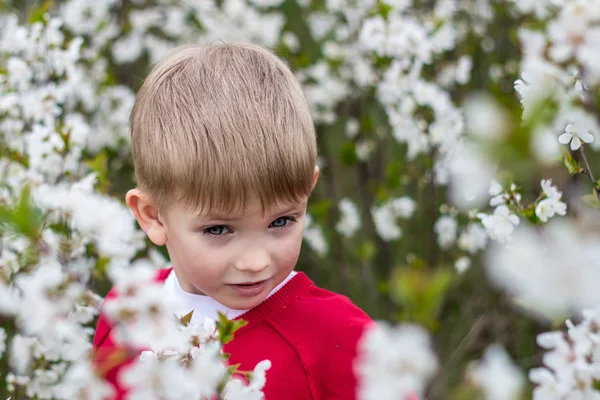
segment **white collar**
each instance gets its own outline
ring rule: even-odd
[[[250,310],[235,310],[227,307],[208,296],[189,293],[182,289],[176,276],[173,269],[169,274],[163,285],[166,296],[171,300],[174,305],[174,312],[179,318],[193,310],[192,322],[197,323],[202,323],[206,317],[217,320],[219,311],[232,320]],[[287,282],[298,273],[293,270],[283,281],[268,294],[267,299],[284,286]]]

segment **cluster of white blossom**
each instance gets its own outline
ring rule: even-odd
[[[597,245],[599,237],[598,232],[583,232],[578,225],[564,220],[553,220],[539,230],[527,225],[520,226],[513,234],[510,246],[493,246],[487,256],[487,269],[493,282],[515,297],[518,303],[528,309],[556,317],[567,315],[600,304],[600,294],[596,288],[600,279],[600,251]]]
[[[538,345],[547,350],[543,360],[544,366],[532,369],[529,374],[530,381],[538,385],[533,391],[533,400],[555,400],[569,398],[596,399],[600,398],[600,394],[595,386],[596,382],[600,379],[598,337],[600,330],[600,309],[598,305],[594,308],[583,312],[583,319],[578,325],[567,319],[567,332],[549,332],[538,335],[537,340]]]
[[[255,368],[252,381],[247,385],[236,379],[230,379],[222,352],[222,344],[219,339],[215,321],[206,318],[201,324],[192,320],[179,322],[173,317],[172,310],[179,309],[178,305],[169,303],[175,300],[165,299],[162,286],[154,281],[155,271],[144,263],[139,263],[125,271],[120,271],[118,281],[116,296],[107,301],[104,310],[106,314],[114,324],[114,337],[119,343],[135,349],[152,349],[142,352],[137,363],[123,372],[120,378],[132,398],[154,398],[158,397],[168,399],[198,399],[209,398],[218,393],[218,388],[226,381],[223,399],[230,400],[242,398],[262,398],[266,370],[270,368],[270,362],[266,360],[258,364]]]
[[[346,237],[352,237],[359,230],[361,226],[361,222],[359,212],[357,207],[350,199],[344,198],[339,202],[339,207],[341,214],[341,218],[336,226],[336,230],[342,235]]]
[[[272,47],[278,42],[284,21],[280,12],[269,12],[265,7],[278,6],[277,2],[249,2],[241,0],[224,0],[219,7],[215,1],[194,1],[162,0],[148,4],[139,3],[128,11],[120,1],[114,0],[99,2],[91,0],[68,0],[61,5],[60,15],[66,22],[66,26],[72,33],[86,37],[90,41],[88,49],[89,54],[96,54],[103,49],[108,49],[114,61],[120,64],[136,62],[146,53],[153,64],[168,54],[177,44],[213,40],[233,41],[238,40],[250,40]],[[120,22],[116,12],[123,12],[124,20]],[[124,31],[121,24],[125,24],[129,27]]]
[[[142,246],[130,215],[122,204],[94,191],[94,175],[83,178],[89,171],[81,161],[84,150],[93,151],[94,133],[100,135],[102,143],[116,145],[126,129],[127,111],[122,105],[132,98],[128,89],[105,91],[99,89],[103,76],[101,65],[89,68],[81,61],[82,37],[68,38],[62,30],[63,23],[60,18],[47,18],[28,25],[20,25],[15,15],[2,15],[0,19],[0,59],[6,61],[6,68],[0,77],[0,141],[10,157],[3,157],[0,172],[6,185],[0,193],[0,204],[14,208],[31,200],[45,217],[36,222],[34,207],[30,204],[23,211],[31,229],[28,233],[7,231],[0,239],[0,294],[2,315],[13,317],[18,330],[3,340],[3,347],[9,348],[8,357],[13,368],[5,378],[9,388],[32,398],[72,398],[85,392],[100,396],[110,390],[95,376],[88,358],[92,330],[88,326],[97,315],[101,298],[88,289],[87,285],[99,256],[129,261]],[[22,187],[29,185],[31,197],[23,197]]]
[[[306,213],[305,220],[305,224],[303,236],[304,239],[311,249],[315,251],[320,257],[324,257],[329,251],[329,247],[322,229],[319,225],[314,222],[312,216]]]
[[[550,100],[557,105],[557,111],[551,120],[543,122],[536,132],[538,145],[545,140],[554,140],[558,137],[561,144],[570,145],[571,150],[578,150],[582,144],[590,144],[596,150],[600,148],[600,126],[592,111],[586,105],[593,101],[593,91],[600,83],[600,71],[597,61],[597,31],[600,26],[600,2],[592,0],[579,0],[568,2],[552,2],[554,6],[562,6],[555,9],[556,17],[546,22],[546,30],[535,30],[521,29],[520,35],[523,57],[521,64],[521,78],[515,82],[515,87],[520,96],[524,109],[524,119],[530,119],[534,117],[541,101]]]
[[[106,194],[103,183],[108,148],[118,164],[129,155],[127,148],[129,112],[135,98],[131,89],[113,83],[107,71],[107,48],[116,62],[134,61],[125,57],[148,50],[153,60],[159,59],[176,44],[193,36],[199,29],[186,22],[190,12],[203,16],[202,26],[213,27],[212,35],[236,31],[240,39],[252,31],[261,42],[272,46],[283,24],[280,16],[261,13],[251,5],[241,1],[226,1],[226,8],[217,8],[209,2],[193,2],[187,7],[181,7],[181,2],[157,5],[155,9],[134,10],[127,16],[132,29],[124,36],[115,10],[122,5],[117,1],[97,2],[85,0],[62,2],[56,14],[38,15],[33,23],[21,24],[15,14],[0,14],[0,178],[0,207],[13,213],[14,225],[2,225],[0,240],[0,315],[14,321],[16,330],[0,330],[0,359],[7,356],[10,370],[1,384],[20,398],[61,399],[85,398],[104,399],[113,391],[90,361],[91,336],[102,298],[89,289],[91,279],[103,271],[116,282],[127,276],[143,283],[165,261],[150,252],[150,259],[133,261],[146,246],[143,233],[135,227],[133,216],[123,203]],[[148,284],[146,290],[137,290],[141,297],[124,297],[128,303],[107,303],[107,311],[118,323],[117,336],[126,344],[140,346],[152,338],[157,355],[161,345],[185,344],[200,331],[194,327],[178,330],[163,298]],[[195,350],[189,345],[185,350],[193,369],[181,368],[182,362],[174,362],[170,371],[195,387],[169,386],[168,398],[190,398],[216,392],[223,379],[228,377],[219,342]],[[228,383],[225,398],[261,398],[268,362],[257,365],[250,385],[232,381]],[[132,386],[160,391],[157,387],[138,383],[158,373],[167,364],[153,365],[146,355],[129,370],[126,378]],[[170,42],[161,42],[150,34],[157,26],[170,32]],[[141,316],[131,331],[144,337],[133,336],[125,331],[131,315]],[[227,16],[235,11],[238,16],[237,22]],[[236,26],[237,31],[224,26],[223,21]],[[128,45],[114,39],[118,37],[129,40]],[[162,319],[157,318],[156,310],[163,310]],[[246,15],[256,13],[256,18],[247,20]],[[148,391],[138,394],[147,399]],[[139,39],[145,44],[131,43]]]
[[[227,375],[212,324],[178,326],[168,312],[169,306],[152,283],[152,270],[165,262],[158,257],[129,264],[146,245],[126,207],[100,190],[102,176],[88,167],[90,158],[108,148],[119,157],[127,157],[128,119],[134,96],[130,88],[113,84],[107,65],[136,63],[147,56],[150,63],[160,60],[177,44],[217,40],[251,40],[270,47],[281,46],[296,55],[300,47],[299,39],[290,31],[279,0],[161,0],[157,2],[72,0],[59,3],[58,14],[23,26],[15,15],[0,15],[0,199],[0,205],[18,206],[24,184],[30,187],[31,199],[43,214],[39,235],[16,232],[0,236],[0,313],[16,320],[17,333],[0,330],[0,358],[9,356],[11,371],[5,378],[9,389],[31,398],[103,398],[111,392],[89,363],[91,324],[102,301],[87,285],[100,264],[114,281],[119,281],[124,295],[107,305],[106,312],[120,322],[115,334],[125,344],[151,347],[123,378],[140,399],[160,394],[166,398],[189,398],[212,394]],[[424,154],[433,157],[434,166],[429,179],[450,189],[450,200],[462,211],[471,210],[467,226],[461,226],[456,214],[443,214],[434,225],[439,247],[448,251],[454,244],[465,254],[455,264],[459,273],[469,268],[470,257],[494,242],[486,258],[492,281],[508,291],[527,309],[558,315],[599,304],[597,235],[560,219],[549,219],[567,214],[561,192],[548,180],[541,180],[542,194],[533,205],[534,217],[548,226],[534,230],[517,216],[525,210],[515,185],[505,189],[495,181],[497,170],[477,144],[465,141],[465,130],[481,140],[499,140],[511,129],[498,105],[478,98],[461,109],[455,104],[450,91],[469,82],[473,59],[455,50],[468,35],[479,35],[484,52],[493,50],[494,40],[486,35],[486,26],[494,17],[489,0],[437,0],[431,9],[414,8],[412,0],[327,0],[324,8],[306,14],[310,33],[324,55],[298,72],[316,122],[325,126],[346,118],[346,134],[361,162],[369,161],[385,129],[378,129],[375,137],[364,137],[356,115],[339,115],[339,103],[355,101],[371,93],[388,118],[393,139],[406,147],[409,162]],[[521,30],[521,78],[515,84],[527,121],[537,119],[540,103],[549,99],[558,111],[535,128],[531,144],[537,158],[547,163],[560,159],[560,143],[572,151],[600,150],[600,124],[589,106],[600,83],[599,52],[600,0],[513,0],[515,10],[547,20],[543,30]],[[382,324],[366,333],[359,350],[360,399],[380,399],[422,393],[437,364],[425,330],[411,326],[392,328]],[[530,380],[539,385],[533,396],[545,399],[598,395],[592,384],[597,377],[598,310],[584,314],[582,325],[569,324],[568,334],[550,333],[539,336],[540,346],[549,349],[544,368],[531,371]],[[470,380],[491,399],[513,399],[523,384],[503,351],[494,346],[470,372]],[[389,242],[403,236],[397,219],[412,217],[417,204],[409,197],[394,197],[370,210],[378,236]],[[268,362],[259,363],[248,386],[232,379],[225,387],[226,399],[261,399]],[[341,218],[335,229],[349,239],[361,229],[359,210],[349,198],[339,203]],[[323,229],[307,215],[304,239],[317,254],[324,257],[329,250]],[[471,211],[484,205],[490,195],[491,213]],[[443,59],[433,77],[428,69]],[[311,1],[297,1],[304,13]],[[181,369],[183,359],[192,368]]]
[[[512,361],[502,346],[497,344],[493,344],[487,348],[481,361],[473,362],[468,366],[467,374],[467,378],[472,385],[481,391],[485,399],[490,400],[513,400],[521,398],[522,393],[525,380],[521,371]]]
[[[397,223],[397,218],[408,219],[413,215],[416,208],[416,204],[415,201],[408,197],[404,196],[403,197],[395,198],[389,200],[379,206],[374,206],[371,211],[377,233],[383,240],[388,241],[399,239],[402,235],[402,229]]]
[[[358,398],[364,400],[410,399],[415,398],[423,398],[426,384],[438,368],[438,360],[433,350],[428,332],[422,327],[408,324],[391,327],[383,321],[369,328],[364,335],[359,344],[357,362],[355,368],[358,381]]]
[[[438,245],[443,249],[447,249],[452,246],[455,242],[457,237],[457,230],[458,224],[456,218],[450,215],[442,215],[436,222],[434,226],[434,231],[436,232]]]

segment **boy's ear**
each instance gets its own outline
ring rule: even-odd
[[[320,170],[318,166],[315,166],[314,174],[313,179],[311,191],[313,190],[316,185],[319,176]]]
[[[148,196],[143,192],[136,188],[128,191],[126,197],[126,202],[128,206],[132,211],[141,228],[155,245],[160,246],[165,245],[167,238],[166,229],[160,218],[157,208],[153,204],[149,196]]]

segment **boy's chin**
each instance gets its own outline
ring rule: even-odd
[[[234,290],[229,289],[230,293],[227,297],[222,299],[221,303],[225,306],[231,309],[236,310],[248,310],[257,306],[265,300],[268,293],[266,288],[261,292],[251,296],[241,295]]]

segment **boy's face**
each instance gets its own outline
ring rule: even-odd
[[[283,281],[293,269],[297,261],[301,247],[307,202],[307,198],[299,203],[281,203],[263,213],[259,200],[255,199],[248,204],[242,213],[231,215],[200,215],[178,206],[172,207],[163,215],[162,221],[167,239],[166,244],[176,275],[183,290],[193,293],[207,295],[231,309],[248,309],[256,306],[264,300],[270,291]]]

